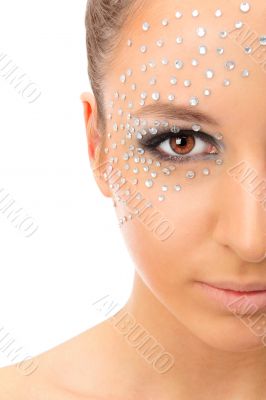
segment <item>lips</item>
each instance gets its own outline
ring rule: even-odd
[[[243,285],[238,283],[230,282],[222,282],[214,283],[200,282],[196,282],[197,285],[204,294],[210,299],[214,301],[224,308],[226,308],[239,314],[250,314],[262,309],[266,307],[266,284],[260,283],[251,283]]]

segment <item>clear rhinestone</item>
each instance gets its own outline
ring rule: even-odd
[[[192,130],[197,132],[198,131],[202,130],[201,129],[201,126],[197,124],[193,124],[192,126]]]
[[[177,44],[181,44],[183,42],[183,38],[181,36],[177,36],[176,38],[176,42]]]
[[[221,17],[222,16],[222,12],[221,9],[217,9],[215,12],[215,16],[217,17]]]
[[[158,39],[156,42],[156,44],[158,47],[162,47],[164,45],[164,41],[162,39]]]
[[[175,62],[175,66],[177,69],[181,69],[183,66],[183,62],[180,60],[176,60]]]
[[[133,72],[133,71],[130,67],[127,71],[127,74],[128,76],[132,76]]]
[[[186,178],[190,179],[194,178],[196,174],[195,173],[194,171],[190,170],[188,172],[187,170],[186,177]]]
[[[207,96],[211,95],[211,90],[209,89],[205,89],[203,92],[204,95]]]
[[[140,96],[142,99],[146,99],[147,97],[147,92],[142,92],[140,95]]]
[[[184,86],[186,87],[190,87],[191,85],[191,81],[189,80],[184,80]]]
[[[245,46],[244,51],[246,54],[251,54],[252,52],[252,48],[250,47],[246,47]]]
[[[152,93],[152,98],[153,100],[158,101],[160,98],[160,93],[159,92],[156,92]]]
[[[150,178],[149,180],[146,180],[145,185],[149,188],[151,188],[153,186],[153,182]]]
[[[127,46],[130,47],[131,47],[133,43],[131,39],[128,39],[127,42]]]
[[[168,191],[168,187],[169,186],[163,185],[161,189],[162,189],[163,192],[167,192]]]
[[[143,31],[148,31],[150,28],[150,24],[148,22],[144,22],[142,26]]]
[[[231,82],[229,81],[231,80],[225,79],[223,82],[224,87],[225,86],[229,86]]]
[[[214,71],[212,69],[208,69],[205,71],[205,75],[208,79],[212,79],[214,76]]]
[[[161,202],[165,200],[165,196],[161,195],[158,197],[159,202],[160,201]]]
[[[126,81],[126,76],[127,75],[123,74],[121,75],[120,76],[120,82],[125,83]]]
[[[157,134],[158,133],[158,129],[154,127],[150,127],[152,128],[149,128],[149,132],[153,135]]]
[[[156,82],[156,78],[152,77],[151,79],[150,77],[149,84],[151,85],[155,85],[157,81]]]
[[[163,26],[167,26],[169,22],[168,19],[167,20],[166,18],[161,21],[161,22]]]
[[[259,38],[259,43],[262,45],[266,46],[266,35],[264,35]]]
[[[217,140],[222,140],[223,138],[223,136],[220,132],[215,135],[215,136]]]
[[[221,159],[217,159],[216,162],[217,165],[222,165],[223,164],[223,160]]]
[[[225,68],[228,70],[233,70],[235,67],[235,63],[232,61],[227,61],[225,64]]]
[[[208,176],[210,174],[210,170],[208,168],[204,168],[202,171],[203,175]]]
[[[168,97],[169,102],[170,101],[174,101],[175,99],[175,95],[173,94],[169,94]]]
[[[131,86],[131,88],[134,92],[136,89],[136,85],[134,82]]]
[[[152,178],[156,178],[157,177],[157,173],[155,172],[151,172],[151,174]]]
[[[235,24],[235,28],[239,29],[242,28],[243,24],[243,22],[241,21],[236,21]]]
[[[226,38],[228,34],[227,31],[221,31],[219,34],[220,37],[222,38]]]
[[[156,66],[156,62],[154,60],[150,60],[148,63],[151,68],[155,68]]]
[[[182,17],[182,13],[179,11],[177,11],[175,15],[177,17],[175,18],[179,18],[178,19]]]
[[[144,63],[142,66],[141,64],[141,70],[142,72],[146,72],[147,71],[147,67]]]
[[[241,2],[240,7],[240,9],[241,11],[246,13],[247,12],[250,10],[250,4],[247,2]]]
[[[199,16],[199,11],[195,9],[195,10],[192,11],[192,16],[195,17]]]
[[[199,63],[197,59],[192,59],[192,66],[197,66]]]
[[[146,45],[142,45],[140,48],[140,52],[143,53],[147,52],[147,46]]]
[[[200,37],[204,37],[206,34],[206,29],[203,27],[198,27],[196,31],[198,36]]]
[[[243,70],[241,75],[243,76],[241,77],[248,77],[249,75],[249,70],[247,69],[245,69]]]
[[[171,172],[168,168],[164,168],[162,171],[164,175],[165,175],[169,176]]]
[[[169,62],[167,58],[165,56],[161,61],[163,65],[167,65]]]
[[[201,55],[205,55],[207,52],[207,47],[204,45],[200,45],[199,48],[199,52]]]
[[[179,192],[181,189],[181,187],[178,183],[177,186],[176,184],[174,188],[176,192],[177,190]]]
[[[192,106],[197,106],[195,105],[199,104],[199,99],[196,97],[191,97],[189,101],[189,104]]]
[[[220,56],[221,55],[224,53],[224,48],[217,48],[217,52]]]
[[[176,77],[172,77],[170,80],[171,85],[176,85],[177,83],[177,78]]]

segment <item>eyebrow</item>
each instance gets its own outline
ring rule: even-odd
[[[151,104],[144,106],[131,114],[134,117],[146,117],[152,114],[158,117],[172,119],[181,119],[185,121],[192,122],[199,122],[209,124],[214,126],[218,126],[220,125],[219,121],[218,121],[211,116],[199,110],[193,110],[187,106],[177,106],[167,103],[159,102],[155,104]]]

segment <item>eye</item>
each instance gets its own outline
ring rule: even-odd
[[[181,132],[179,134],[169,138],[161,142],[156,148],[158,151],[167,156],[185,156],[189,155],[190,156],[212,154],[218,154],[218,151],[211,141],[208,142],[207,138],[200,134],[201,133],[195,134],[194,132],[189,134],[185,134]]]
[[[222,149],[222,144],[217,141],[213,136],[203,132],[196,132],[192,130],[181,130],[177,133],[167,132],[159,132],[154,136],[140,141],[148,151],[161,160],[170,160],[178,162],[186,162],[191,160],[204,159],[215,159]]]

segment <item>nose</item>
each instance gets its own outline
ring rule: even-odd
[[[220,204],[219,215],[215,229],[214,234],[216,241],[231,248],[240,258],[246,261],[254,263],[261,263],[266,257],[266,187],[265,166],[245,161],[241,161],[228,168],[224,175],[221,189],[223,193],[220,192],[220,200],[217,202]]]

